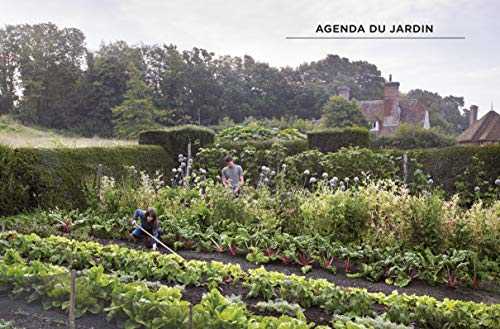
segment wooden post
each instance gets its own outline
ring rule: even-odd
[[[96,183],[98,195],[100,195],[101,187],[102,182],[103,168],[102,164],[98,164],[97,168],[96,179]]]
[[[193,307],[191,303],[189,305],[189,329],[193,329],[193,309],[192,309]]]
[[[408,155],[409,154],[405,153],[403,155],[403,180],[406,185],[408,178]]]
[[[192,156],[191,145],[191,141],[189,141],[188,144],[187,154],[187,158],[186,171],[186,177],[189,177],[190,175],[190,166]]]
[[[69,328],[72,329],[76,329],[75,315],[76,303],[76,272],[75,270],[71,270],[70,289],[70,295],[69,316]]]

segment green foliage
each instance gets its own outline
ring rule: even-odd
[[[169,128],[162,130],[157,130],[142,132],[139,136],[139,144],[159,145],[176,155],[181,154],[187,155],[187,146],[190,141],[192,144],[192,154],[194,155],[201,147],[205,147],[213,143],[216,134],[210,129],[205,127],[190,125],[185,126],[180,126]]]
[[[322,123],[325,127],[332,128],[337,128],[357,126],[367,126],[367,122],[357,102],[355,101],[350,101],[340,96],[331,96],[322,109]]]
[[[135,165],[137,169],[152,173],[158,170],[167,174],[174,165],[172,161],[173,156],[162,148],[151,146],[128,146],[126,147],[103,148],[55,149],[33,149],[23,148],[14,150],[4,147],[0,147],[0,171],[2,181],[7,182],[1,189],[0,199],[2,203],[0,209],[0,215],[7,215],[16,213],[21,210],[27,210],[37,208],[49,209],[54,207],[71,208],[85,208],[88,201],[83,190],[89,179],[96,179],[98,164],[102,165],[104,175],[112,175],[119,180],[126,172],[125,166]]]
[[[358,177],[358,179],[368,176],[374,179],[396,178],[400,166],[390,154],[379,152],[364,148],[355,148],[343,148],[336,152],[332,153],[322,153],[316,150],[312,150],[300,153],[286,158],[285,162],[287,166],[287,180],[295,184],[304,185],[310,177],[314,177],[319,178],[326,173],[330,179],[336,177],[342,181],[346,178],[351,179]],[[308,171],[308,174],[303,174]]]
[[[462,114],[460,109],[464,106],[464,97],[449,96],[443,97],[436,93],[424,90],[416,89],[408,92],[407,97],[418,100],[424,107],[430,111],[430,119],[433,127],[437,127],[449,134],[456,134],[461,132],[467,128],[468,124],[468,111],[466,110]]]
[[[373,146],[381,148],[414,149],[417,148],[430,148],[447,147],[456,144],[454,138],[443,134],[435,129],[425,129],[419,126],[413,125],[402,124],[393,135],[376,138],[373,142]]]
[[[113,115],[113,121],[115,136],[122,138],[136,138],[143,131],[150,130],[159,127],[156,121],[157,110],[154,105],[152,99],[152,91],[141,78],[139,70],[131,64],[129,70],[130,79],[127,84],[128,90],[125,95],[122,103],[112,109]]]
[[[438,149],[420,150],[413,150],[409,152],[409,157],[415,159],[420,164],[424,172],[432,177],[435,183],[440,185],[449,195],[459,192],[463,199],[471,201],[474,197],[476,186],[480,187],[480,196],[488,196],[487,192],[494,192],[495,187],[494,182],[500,175],[500,166],[496,165],[500,162],[500,145],[486,145],[484,146],[457,146]],[[489,191],[492,187],[493,191]]]
[[[217,143],[224,144],[248,142],[255,142],[268,140],[285,141],[304,140],[306,136],[297,129],[293,128],[286,128],[282,129],[272,128],[268,128],[257,123],[253,123],[245,126],[241,125],[229,127],[217,133]]]
[[[370,138],[368,130],[363,128],[330,129],[310,132],[307,133],[308,142],[310,148],[316,148],[323,152],[334,152],[343,147],[355,146],[364,147],[368,147],[370,143]]]

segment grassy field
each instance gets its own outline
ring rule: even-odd
[[[62,135],[55,132],[38,128],[28,127],[21,124],[9,116],[0,116],[0,144],[7,145],[14,148],[26,147],[45,148],[49,148],[68,147],[72,148],[89,147],[105,147],[129,145],[137,144],[137,141],[118,140],[112,139],[75,137]]]

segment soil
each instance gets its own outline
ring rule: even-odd
[[[478,288],[474,289],[466,286],[460,286],[456,288],[452,288],[445,285],[439,285],[433,286],[423,281],[415,280],[405,287],[399,287],[387,284],[383,282],[372,282],[362,278],[349,278],[343,270],[343,264],[337,261],[334,265],[338,268],[335,274],[328,271],[320,267],[316,266],[308,273],[305,276],[309,278],[320,278],[325,279],[339,286],[363,288],[370,292],[381,292],[385,294],[389,294],[394,291],[410,295],[431,296],[441,301],[446,298],[458,300],[480,302],[488,304],[496,304],[500,303],[500,287],[497,282],[481,282]],[[191,250],[181,250],[176,253],[187,259],[193,259],[207,261],[218,261],[224,263],[230,263],[239,264],[243,270],[258,268],[263,266],[266,270],[280,272],[288,275],[293,274],[300,275],[304,275],[301,271],[299,266],[295,264],[284,264],[276,262],[256,265],[249,262],[242,256],[233,256],[227,253],[207,252],[202,252]],[[141,244],[135,243],[125,240],[105,240],[99,239],[102,244],[117,243],[128,247],[146,249]],[[168,250],[160,249],[161,252],[168,253]]]
[[[0,294],[0,319],[11,322],[16,328],[31,329],[64,329],[68,328],[68,315],[62,311],[54,310],[44,310],[40,303],[28,303],[22,298],[12,297],[4,292]],[[105,315],[85,315],[75,320],[78,329],[114,329],[123,328],[123,325],[115,321],[111,322],[107,322]]]

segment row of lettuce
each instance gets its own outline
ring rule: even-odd
[[[226,302],[215,289],[227,285],[241,284],[248,289],[248,297],[259,298],[265,301],[278,299],[297,304],[304,308],[319,307],[332,315],[335,328],[351,328],[345,323],[354,318],[377,318],[380,326],[367,325],[366,328],[394,328],[388,321],[407,326],[415,325],[419,328],[497,328],[500,324],[500,305],[493,305],[451,300],[438,301],[432,297],[400,295],[396,293],[386,295],[353,288],[342,289],[323,279],[309,279],[299,276],[266,271],[262,268],[245,272],[238,265],[213,262],[187,261],[177,256],[129,249],[115,245],[103,245],[92,242],[83,242],[60,237],[41,238],[35,234],[25,235],[14,232],[0,234],[0,251],[3,255],[0,271],[3,283],[30,290],[36,294],[43,294],[59,300],[61,304],[50,302],[56,306],[64,306],[68,290],[68,283],[51,285],[52,280],[42,280],[44,285],[49,285],[49,289],[29,285],[35,274],[51,277],[66,270],[51,266],[56,265],[81,270],[91,268],[99,264],[99,268],[87,272],[88,279],[83,276],[78,287],[84,292],[78,302],[82,310],[99,312],[105,309],[112,315],[125,313],[129,318],[130,329],[141,324],[149,328],[182,328],[188,312],[188,305],[180,300],[181,291],[165,287],[152,291],[143,283],[124,283],[124,279],[118,280],[103,273],[112,272],[123,275],[130,280],[160,281],[165,284],[177,284],[185,286],[205,286],[212,290],[193,311],[193,319],[208,328],[282,328],[279,321],[289,321],[289,328],[309,328],[300,316],[296,319],[283,318],[270,320],[249,315],[242,303]],[[173,323],[173,327],[161,326],[169,321],[181,321]],[[377,312],[377,306],[383,306],[383,313]],[[22,258],[32,260],[28,265]],[[265,323],[252,326],[250,322]],[[264,321],[278,321],[272,325]],[[175,305],[173,314],[170,304]],[[45,265],[39,262],[45,262],[53,265]],[[365,328],[359,323],[357,328]]]

